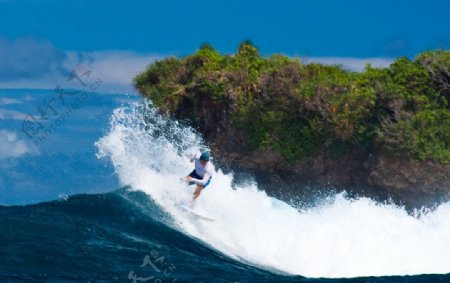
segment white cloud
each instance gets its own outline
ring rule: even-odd
[[[23,102],[19,100],[18,99],[5,97],[4,97],[0,97],[0,105],[17,104],[19,104]]]
[[[0,82],[6,82],[17,79],[42,79],[49,78],[64,72],[63,62],[66,60],[67,56],[64,52],[59,50],[53,46],[51,42],[45,39],[29,37],[23,37],[11,40],[0,38]]]
[[[70,60],[65,64],[69,66],[73,66],[77,64],[81,64],[94,73],[96,77],[99,77],[104,82],[120,84],[127,84],[131,83],[133,77],[146,68],[149,64],[158,59],[162,59],[162,56],[147,54],[142,54],[126,51],[104,51],[100,52],[81,53],[77,52],[69,52]]]
[[[165,57],[164,55],[152,54],[148,54],[126,51],[109,51],[87,52],[66,51],[60,50],[53,46],[49,41],[27,37],[14,40],[8,40],[0,38],[0,64],[0,88],[30,88],[47,89],[55,88],[56,85],[60,85],[65,88],[80,88],[76,81],[68,82],[67,80],[72,69],[81,64],[87,69],[91,71],[92,76],[101,80],[103,85],[97,91],[104,92],[119,90],[131,90],[132,78],[144,69],[155,60]]]
[[[19,111],[13,110],[4,109],[0,108],[0,119],[7,119],[22,120],[26,118],[27,116],[28,115]]]
[[[341,57],[309,57],[307,58],[302,58],[302,61],[306,63],[319,63],[327,65],[342,65],[344,69],[359,72],[364,71],[366,64],[370,64],[373,67],[378,68],[382,68],[387,67],[394,62],[393,58],[376,57],[370,58]]]
[[[30,144],[23,140],[18,139],[17,132],[4,130],[0,130],[0,160],[10,157],[16,158],[28,153],[34,154],[37,151]]]

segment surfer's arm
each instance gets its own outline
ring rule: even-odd
[[[198,159],[199,157],[199,155],[197,154],[192,154],[194,153],[190,154],[189,153],[188,157],[191,163],[195,161],[195,159]]]
[[[209,173],[205,173],[204,177],[203,178],[203,179],[190,178],[190,182],[191,181],[198,185],[203,185],[201,186],[205,185],[211,176]]]

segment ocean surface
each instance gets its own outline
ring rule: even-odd
[[[250,180],[245,186],[233,184],[233,174],[225,174],[217,167],[212,182],[194,205],[194,209],[216,220],[211,222],[201,220],[183,210],[181,205],[189,203],[193,189],[180,179],[193,169],[186,156],[190,153],[208,148],[193,128],[157,112],[150,103],[133,94],[111,94],[87,92],[72,93],[64,97],[55,96],[55,90],[0,90],[0,282],[365,282],[450,282],[450,203],[439,203],[435,207],[408,211],[403,207],[388,203],[380,203],[368,198],[350,198],[344,193],[329,195],[309,203],[295,203],[270,197]]]

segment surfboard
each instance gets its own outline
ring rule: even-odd
[[[197,218],[202,220],[209,221],[216,221],[213,218],[209,217],[198,212],[192,209],[185,205],[180,205],[181,208],[185,210],[192,215]]]

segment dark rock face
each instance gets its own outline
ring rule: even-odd
[[[206,97],[197,105],[185,104],[175,112],[177,119],[186,119],[194,117],[193,124],[205,138],[211,146],[216,161],[223,168],[253,176],[261,188],[275,195],[282,197],[286,195],[290,197],[304,194],[306,190],[343,190],[361,196],[375,197],[381,200],[391,199],[408,207],[419,207],[423,205],[432,206],[436,201],[450,199],[450,166],[430,161],[420,162],[412,160],[392,157],[377,153],[366,154],[358,151],[337,156],[322,151],[291,164],[286,163],[279,154],[271,150],[253,150],[247,147],[246,134],[234,128],[230,119],[232,109],[223,109]]]
[[[435,162],[427,161],[423,162],[419,162],[411,160],[405,160],[397,158],[384,156],[371,156],[368,160],[368,174],[367,183],[372,186],[387,190],[389,193],[398,195],[402,198],[406,198],[410,197],[420,199],[425,199],[429,201],[450,198],[450,165],[445,165]]]

